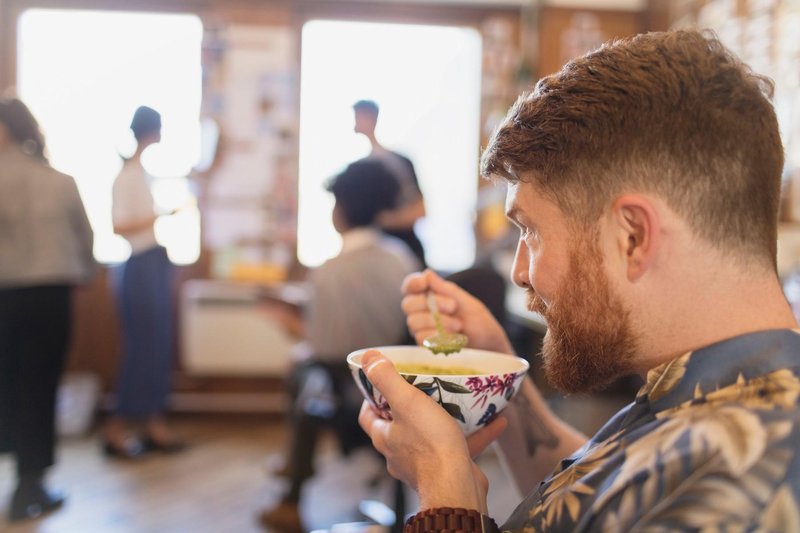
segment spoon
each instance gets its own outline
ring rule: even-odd
[[[433,316],[438,333],[423,340],[423,346],[427,348],[434,354],[440,353],[446,355],[458,352],[468,344],[468,337],[462,334],[446,332],[443,326],[440,313],[433,292],[428,292],[426,300],[428,308]]]

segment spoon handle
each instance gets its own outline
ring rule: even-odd
[[[444,328],[441,319],[441,317],[436,300],[433,292],[430,291],[427,293],[426,302],[429,310],[432,314],[434,319],[437,331],[440,335],[444,335]]]

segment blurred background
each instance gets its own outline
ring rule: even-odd
[[[177,329],[170,409],[191,439],[204,444],[175,460],[108,470],[94,455],[90,438],[111,404],[120,351],[119,324],[105,274],[77,293],[73,341],[59,403],[63,458],[55,473],[81,495],[64,512],[32,525],[15,526],[11,531],[231,531],[258,529],[251,512],[271,494],[257,465],[271,451],[283,447],[286,403],[284,379],[296,339],[263,309],[274,304],[303,309],[307,273],[338,253],[342,243],[331,222],[333,200],[323,187],[329,178],[371,150],[366,138],[353,133],[353,102],[372,99],[382,107],[377,132],[383,144],[413,160],[427,213],[415,225],[430,267],[445,275],[482,264],[507,279],[517,235],[503,217],[504,188],[479,179],[479,150],[517,96],[568,61],[616,37],[680,27],[710,28],[756,71],[776,80],[775,100],[787,155],[779,243],[779,270],[789,299],[800,313],[800,43],[800,0],[0,0],[0,89],[12,88],[38,119],[47,140],[51,165],[75,178],[95,234],[94,255],[106,270],[128,259],[129,245],[111,230],[111,187],[125,157],[135,150],[128,119],[139,104],[157,108],[163,116],[162,142],[143,154],[143,165],[156,179],[152,190],[158,210],[178,213],[158,221],[155,234],[179,269],[173,288]],[[542,380],[536,358],[545,323],[524,308],[523,294],[506,282],[504,322],[518,352],[532,362],[532,373],[557,411],[587,432],[594,431],[613,410],[633,396],[636,382],[620,382],[598,398],[560,397]],[[350,508],[332,497],[323,478],[315,488],[319,505],[308,505],[306,522],[322,528],[351,516],[316,514],[311,508]],[[0,502],[12,488],[12,468],[0,459]]]

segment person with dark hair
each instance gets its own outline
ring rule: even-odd
[[[389,235],[396,237],[406,243],[424,267],[426,265],[424,248],[415,231],[415,223],[426,215],[424,200],[413,163],[406,156],[386,148],[379,142],[375,134],[379,113],[378,104],[371,100],[359,100],[353,106],[355,121],[354,131],[365,136],[371,144],[371,152],[369,157],[379,161],[386,166],[399,183],[400,187],[399,199],[395,208],[382,212],[377,220],[378,225]]]
[[[44,488],[45,470],[54,464],[56,394],[65,363],[71,333],[73,288],[89,281],[97,270],[93,255],[93,234],[74,179],[51,168],[46,158],[44,138],[34,117],[25,104],[17,99],[1,99],[0,104],[0,199],[0,453],[11,452],[16,460],[17,484],[11,500],[10,517],[11,522],[37,516],[60,507],[66,498],[62,492]]]
[[[160,132],[162,126],[160,113],[148,106],[140,106],[135,111],[130,124],[130,128],[138,144],[144,138],[148,136],[152,136]]]
[[[168,427],[165,418],[166,403],[170,388],[170,377],[174,359],[172,285],[173,268],[165,248],[157,244],[153,227],[159,216],[156,212],[150,186],[151,178],[142,165],[141,156],[145,149],[161,141],[161,115],[151,107],[141,106],[135,111],[130,127],[138,144],[134,155],[125,162],[113,185],[112,194],[112,220],[115,232],[127,240],[131,248],[131,257],[113,272],[112,280],[120,317],[122,341],[122,355],[116,388],[116,405],[104,431],[104,451],[109,457],[134,458],[149,450],[176,452],[183,448],[183,444]],[[144,439],[130,433],[129,423],[144,422]]]
[[[390,473],[417,489],[421,511],[408,520],[407,531],[491,531],[499,528],[487,515],[487,481],[471,458],[496,439],[520,491],[527,495],[501,528],[510,531],[797,531],[800,502],[800,334],[776,273],[777,214],[784,157],[775,113],[770,101],[773,82],[752,72],[713,36],[692,30],[643,34],[611,42],[539,81],[533,91],[522,95],[496,130],[482,156],[482,175],[507,182],[506,215],[520,230],[511,278],[528,293],[529,307],[545,317],[548,327],[541,354],[548,379],[566,393],[593,391],[624,375],[637,374],[646,381],[635,398],[589,440],[564,424],[551,413],[529,378],[505,413],[466,441],[455,422],[422,391],[407,384],[382,354],[372,350],[362,360],[367,377],[392,407],[393,420],[384,420],[365,403],[359,421],[387,462]],[[507,337],[484,305],[430,271],[407,278],[403,304],[409,326],[419,341],[432,333],[435,324],[425,304],[425,293],[434,291],[447,328],[467,334],[473,347],[513,353]]]
[[[335,200],[332,217],[335,228],[342,235],[342,251],[310,273],[311,297],[302,325],[304,343],[301,362],[294,368],[289,381],[292,403],[290,418],[291,436],[286,470],[290,480],[289,488],[279,505],[264,511],[259,518],[263,525],[283,531],[300,531],[302,526],[298,507],[304,482],[312,475],[314,453],[321,425],[320,418],[329,418],[337,433],[343,454],[369,442],[358,426],[357,417],[361,397],[355,387],[344,359],[351,352],[362,347],[398,344],[408,337],[402,310],[400,286],[404,277],[420,268],[418,261],[401,241],[382,234],[374,223],[380,213],[395,206],[399,189],[396,179],[379,161],[363,159],[351,164],[326,185]],[[330,402],[320,401],[321,396],[329,396]]]

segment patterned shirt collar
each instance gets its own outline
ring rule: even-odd
[[[636,404],[649,403],[651,410],[656,413],[682,404],[709,392],[731,385],[743,379],[748,380],[782,369],[798,369],[800,365],[800,330],[781,329],[756,332],[733,337],[680,356],[649,371],[645,385],[639,391],[636,398]]]

